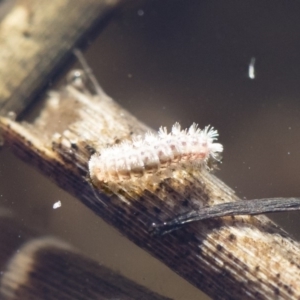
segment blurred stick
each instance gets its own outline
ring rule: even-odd
[[[72,50],[75,46],[87,43],[92,33],[96,29],[99,31],[103,27],[116,4],[125,1],[117,0],[54,0],[50,1],[28,0],[19,0],[0,25],[0,107],[2,114],[12,111],[18,116],[30,104],[58,73],[61,73],[62,65],[66,64],[70,59]]]
[[[5,246],[0,247],[0,265],[1,271],[0,294],[1,300],[16,300],[20,299],[24,300],[45,299],[52,300],[63,299],[67,300],[80,299],[85,300],[98,299],[109,300],[113,299],[126,300],[137,299],[152,300],[167,300],[167,298],[158,295],[112,271],[101,265],[97,262],[87,258],[78,252],[65,242],[54,238],[41,236],[37,237],[29,229],[7,217],[2,217],[0,209],[0,233],[1,241],[5,241]]]

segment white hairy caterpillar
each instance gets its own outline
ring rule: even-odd
[[[175,123],[172,128],[171,132],[167,134],[167,129],[162,127],[159,129],[158,134],[148,133],[143,137],[135,138],[132,142],[126,141],[118,145],[105,149],[99,154],[94,154],[89,161],[89,168],[90,176],[93,182],[120,182],[130,180],[134,180],[146,176],[153,175],[161,170],[165,170],[177,164],[183,165],[188,164],[199,166],[205,166],[209,158],[217,160],[219,155],[223,150],[223,146],[219,143],[214,143],[218,136],[218,132],[213,127],[207,126],[202,130],[198,128],[197,124],[193,123],[189,129],[181,130],[180,123]]]

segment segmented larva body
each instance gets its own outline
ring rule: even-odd
[[[152,175],[171,166],[186,164],[205,165],[209,158],[217,159],[219,153],[223,152],[223,145],[214,142],[218,136],[218,132],[211,127],[207,126],[201,131],[195,123],[188,129],[182,130],[179,123],[175,123],[172,128],[171,132],[168,134],[166,128],[160,127],[158,134],[148,133],[143,137],[137,138],[130,142],[127,141],[115,146],[105,149],[99,154],[94,154],[89,161],[89,168],[91,179],[101,182],[118,182],[137,179],[146,176]]]

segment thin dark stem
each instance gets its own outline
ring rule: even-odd
[[[153,233],[157,235],[163,235],[173,231],[180,228],[184,225],[188,223],[214,218],[226,216],[239,215],[254,215],[267,213],[300,210],[300,198],[264,198],[262,199],[244,200],[240,201],[224,203],[208,207],[204,207],[199,210],[195,210],[182,214],[171,220],[165,222],[161,224],[157,224],[153,223],[152,228]]]

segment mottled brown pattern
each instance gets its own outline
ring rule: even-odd
[[[291,239],[285,232],[265,217],[228,217],[191,224],[173,233],[160,238],[152,236],[149,232],[152,222],[161,222],[191,208],[198,208],[202,206],[237,200],[236,196],[232,190],[214,176],[205,170],[193,169],[175,169],[171,178],[163,177],[153,181],[142,181],[137,185],[133,184],[111,185],[103,184],[95,188],[89,182],[87,166],[91,153],[90,149],[95,149],[100,152],[104,147],[145,132],[148,128],[117,105],[108,96],[91,97],[73,90],[69,85],[56,96],[58,101],[49,100],[39,117],[31,124],[17,123],[6,118],[1,118],[1,125],[5,141],[18,156],[37,167],[45,174],[51,177],[57,184],[76,196],[96,213],[135,243],[152,254],[193,284],[214,298],[223,299],[300,299],[300,271],[299,244]]]

